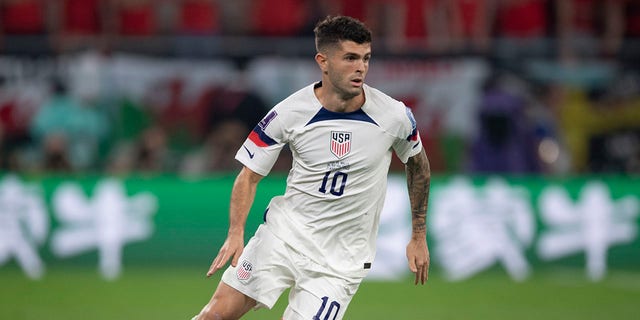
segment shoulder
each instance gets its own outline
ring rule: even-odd
[[[292,114],[309,110],[315,109],[318,107],[314,93],[313,89],[313,85],[309,85],[302,88],[281,101],[273,108],[283,113]]]
[[[302,88],[281,101],[272,108],[267,114],[264,120],[278,122],[283,127],[291,128],[298,125],[306,123],[321,107],[314,96],[313,84]]]
[[[411,121],[410,111],[404,103],[375,88],[369,86],[365,86],[365,93],[367,101],[366,104],[366,112],[372,116],[376,121],[384,123],[388,126],[397,126]]]

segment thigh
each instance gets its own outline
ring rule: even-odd
[[[220,282],[216,290],[208,304],[204,308],[201,313],[202,315],[206,315],[208,319],[216,319],[221,316],[224,319],[238,319],[250,310],[256,306],[256,301],[228,285],[223,282]]]
[[[297,283],[291,290],[289,296],[289,304],[284,314],[284,320],[310,319],[319,320],[335,320],[342,319],[348,306],[359,286],[359,281],[350,281],[326,275],[316,275],[303,279],[299,279]]]
[[[271,308],[285,290],[293,285],[294,279],[289,253],[284,243],[270,232],[266,226],[261,225],[246,246],[235,267],[229,266],[225,271],[222,277],[222,281],[232,288],[257,301],[256,308],[266,307]]]

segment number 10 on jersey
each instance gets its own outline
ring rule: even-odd
[[[333,196],[339,196],[343,195],[347,180],[347,173],[339,171],[334,172],[332,176],[332,171],[327,171],[324,175],[320,188],[318,189],[320,193],[326,194],[328,190]],[[330,186],[328,185],[330,180]],[[330,188],[327,190],[328,186]]]

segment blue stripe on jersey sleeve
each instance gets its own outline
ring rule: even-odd
[[[260,140],[260,142],[264,143],[264,145],[260,145],[259,143],[255,143],[261,146],[268,146],[275,145],[277,142],[266,134],[260,126],[261,125],[256,125],[253,130],[253,133],[257,134]],[[254,143],[256,142],[255,140]]]
[[[377,126],[379,125],[361,109],[351,112],[343,113],[330,111],[322,107],[316,114],[305,126],[309,125],[316,122],[331,120],[348,120],[361,121],[371,123]]]
[[[405,110],[408,117],[410,121],[412,127],[412,131],[410,135],[405,139],[408,141],[413,141],[417,140],[417,134],[418,134],[416,121],[410,108],[406,107],[405,106]]]

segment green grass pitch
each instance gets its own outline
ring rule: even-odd
[[[612,271],[603,281],[596,283],[586,281],[582,270],[566,269],[539,271],[523,283],[515,283],[500,271],[489,271],[466,281],[452,283],[444,281],[436,272],[425,286],[414,286],[411,279],[401,282],[385,282],[367,281],[362,284],[345,317],[350,320],[379,319],[395,319],[402,320],[425,319],[451,320],[460,319],[537,319],[556,319],[560,320],[579,319],[640,319],[640,271]],[[0,271],[0,319],[14,320],[133,319],[191,319],[208,300],[218,280],[205,278],[206,266],[201,268],[181,267],[127,267],[121,278],[112,282],[101,281],[94,268],[52,266],[43,279],[36,281],[27,280],[15,266],[4,266]],[[252,311],[244,319],[279,319],[287,301],[285,294],[273,310]]]

